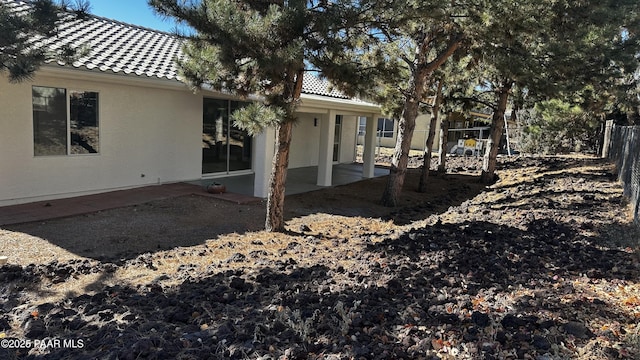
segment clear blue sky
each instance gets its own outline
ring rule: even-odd
[[[175,29],[175,23],[170,19],[164,19],[154,13],[151,7],[147,4],[147,0],[89,0],[90,6],[90,13],[99,16],[154,29],[171,32]]]

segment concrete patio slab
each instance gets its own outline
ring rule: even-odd
[[[152,201],[193,194],[215,198],[240,204],[260,203],[263,199],[252,196],[253,190],[254,174],[249,175],[231,176],[188,182],[148,186],[89,195],[0,207],[0,226],[47,220],[97,212],[105,210],[141,204]],[[316,185],[317,173],[317,167],[289,169],[286,186],[286,195],[290,195],[322,189],[326,187]],[[342,185],[362,180],[362,164],[340,164],[333,167],[333,186]],[[214,182],[218,182],[225,185],[227,192],[222,194],[211,194],[206,192],[205,186]],[[375,168],[375,176],[383,176],[388,174],[388,169]]]
[[[173,184],[155,185],[83,196],[0,207],[0,226],[37,221],[42,221],[96,212],[111,209],[141,204],[146,202],[188,195],[197,195],[210,197],[241,204],[260,202],[262,199],[242,194],[231,193],[215,194],[209,194],[201,186],[185,183],[175,183]]]

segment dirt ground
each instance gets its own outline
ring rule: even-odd
[[[478,158],[450,158],[447,175],[431,175],[428,193],[416,193],[419,169],[409,171],[400,207],[387,208],[378,204],[386,178],[378,178],[286,198],[287,234],[263,233],[264,204],[238,205],[199,196],[187,196],[64,219],[0,228],[0,253],[9,256],[9,264],[0,268],[0,338],[13,340],[9,345],[26,345],[27,340],[58,339],[82,340],[82,347],[0,348],[0,358],[162,358],[201,359],[215,358],[258,359],[432,359],[436,358],[501,359],[599,359],[640,358],[640,268],[638,261],[640,234],[630,222],[629,209],[612,167],[603,160],[585,157],[522,157],[501,159],[500,180],[489,188],[478,183],[480,164]]]
[[[23,265],[87,258],[119,264],[144,253],[205,244],[209,240],[228,235],[252,234],[263,229],[265,220],[265,203],[241,205],[194,195],[62,219],[11,226],[0,230],[1,254],[10,257],[8,262]],[[397,208],[389,208],[378,204],[387,178],[377,178],[356,183],[287,197],[285,207],[289,231],[296,232],[301,218],[309,216],[338,215],[349,217],[378,219],[389,220],[388,226],[405,225],[436,212],[441,212],[475,196],[483,190],[484,186],[478,182],[476,175],[479,164],[477,158],[452,158],[451,174],[445,176],[432,176],[428,193],[416,193],[420,169],[411,169],[405,183],[405,191]],[[315,224],[316,231],[322,233],[333,230],[331,224],[327,230]],[[385,158],[381,158],[379,163],[384,164]]]

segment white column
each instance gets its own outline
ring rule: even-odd
[[[369,114],[366,119],[366,127],[364,139],[363,162],[363,177],[368,178],[374,178],[375,162],[375,147],[377,127],[377,122],[378,114]]]
[[[318,165],[317,186],[332,186],[333,151],[335,132],[335,126],[336,110],[330,110],[328,114],[321,117],[319,155]]]
[[[254,183],[254,196],[262,198],[268,197],[270,173],[271,175],[273,157],[275,153],[275,128],[269,127],[254,138],[253,157],[253,168],[255,176]]]

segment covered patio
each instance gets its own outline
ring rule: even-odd
[[[110,209],[132,206],[154,201],[193,194],[215,198],[240,204],[244,204],[262,201],[263,200],[252,196],[254,185],[254,174],[216,178],[216,180],[201,180],[197,181],[147,186],[88,195],[14,205],[0,207],[0,226],[48,220],[98,212]],[[289,169],[285,193],[289,195],[318,190],[326,187],[316,185],[317,173],[317,167]],[[342,185],[366,179],[362,174],[362,164],[340,164],[333,167],[332,177],[333,185]],[[203,187],[215,181],[222,183],[227,187],[227,194],[208,194]],[[388,169],[375,168],[375,176],[383,176],[388,174]]]
[[[288,178],[286,194],[293,194],[351,182],[381,175],[380,170],[375,170],[375,150],[378,118],[381,117],[379,105],[363,101],[344,98],[333,98],[305,93],[301,98],[301,105],[295,110],[298,120],[295,124],[290,146]],[[276,146],[276,128],[269,127],[255,137],[253,143],[252,172],[248,175],[229,177],[230,182],[245,184],[253,182],[252,195],[261,198],[268,197],[268,188]],[[352,165],[356,159],[356,149],[359,135],[363,141],[363,149],[362,164]],[[222,174],[211,177],[204,174],[202,181],[221,179],[227,175]],[[226,187],[234,192],[233,184]],[[246,184],[240,189],[247,189]],[[247,190],[239,190],[245,194]]]
[[[319,168],[315,166],[290,169],[288,171],[286,186],[286,195],[290,195],[308,192],[325,188],[328,186],[322,186],[317,183]],[[335,186],[347,184],[373,177],[387,176],[390,170],[379,167],[373,167],[373,176],[363,176],[363,164],[354,163],[352,164],[336,164],[332,166],[331,177],[331,186]],[[204,187],[213,183],[219,183],[225,185],[228,192],[232,193],[252,196],[254,191],[255,178],[255,174],[245,174],[243,175],[227,176],[210,179],[195,181],[193,183]]]

